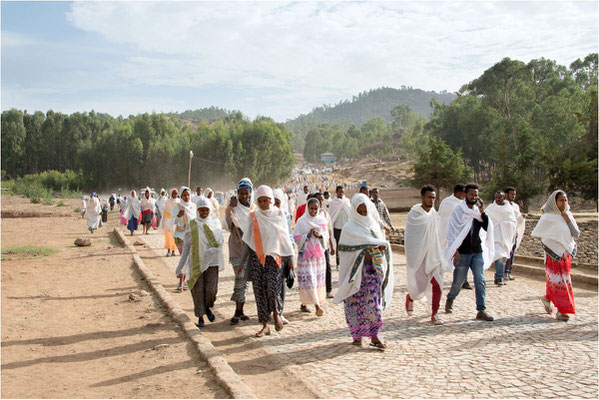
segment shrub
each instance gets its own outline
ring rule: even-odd
[[[59,207],[66,206],[66,204],[63,200],[59,200],[61,201],[58,201],[56,205]]]
[[[54,204],[53,200],[50,198],[45,198],[44,200],[43,198],[42,204],[45,205],[50,206]]]

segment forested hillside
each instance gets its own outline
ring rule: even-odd
[[[198,123],[203,121],[208,122],[213,122],[217,120],[223,119],[237,112],[227,110],[217,107],[212,106],[210,107],[201,109],[193,110],[187,110],[181,113],[175,112],[166,114],[169,118],[176,119],[183,121],[189,121],[193,123]]]
[[[439,103],[449,103],[455,99],[456,95],[445,91],[440,93],[426,91],[404,86],[400,89],[384,87],[363,92],[349,100],[341,101],[333,106],[329,105],[314,108],[310,113],[301,115],[294,119],[286,122],[286,124],[294,136],[294,147],[298,149],[303,148],[305,138],[309,130],[319,124],[325,123],[338,126],[343,129],[348,129],[352,124],[358,127],[378,116],[388,123],[392,122],[394,118],[391,113],[394,108],[400,104],[408,107],[412,112],[428,119],[433,110],[430,104],[434,97]]]
[[[163,114],[141,114],[124,119],[88,112],[68,115],[51,111],[30,113],[12,109],[2,113],[2,178],[12,178],[53,170],[63,172],[68,170],[82,172],[84,189],[99,189],[119,187],[138,188],[142,185],[174,185],[186,183],[190,151],[194,152],[191,183],[223,187],[238,181],[241,177],[248,176],[254,181],[275,184],[288,177],[293,165],[290,134],[284,125],[262,116],[250,122],[238,112],[211,123],[200,121],[197,126],[186,125]]]

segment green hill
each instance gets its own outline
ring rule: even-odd
[[[399,104],[408,105],[413,112],[428,118],[432,111],[430,104],[431,99],[435,98],[441,103],[449,103],[455,99],[456,95],[444,91],[440,93],[405,87],[398,89],[384,87],[363,92],[349,100],[341,101],[333,106],[329,105],[314,108],[310,113],[301,115],[294,119],[287,121],[287,126],[291,128],[307,123],[355,124],[357,126],[375,117],[380,116],[388,122],[392,122],[391,110]]]

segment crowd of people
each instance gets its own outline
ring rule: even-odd
[[[354,345],[362,346],[362,338],[370,338],[370,345],[382,350],[387,347],[379,337],[383,324],[383,312],[390,304],[394,286],[392,251],[384,233],[395,230],[388,210],[377,189],[369,190],[364,186],[350,199],[345,196],[345,187],[337,184],[333,197],[329,192],[311,191],[309,185],[273,189],[265,184],[255,187],[249,178],[243,178],[231,193],[221,222],[218,203],[212,190],[197,187],[194,193],[186,186],[169,190],[162,189],[158,195],[149,188],[144,189],[140,200],[134,190],[128,197],[114,196],[114,203],[120,207],[121,221],[133,235],[141,223],[145,235],[154,227],[163,234],[166,257],[180,255],[176,275],[179,280],[177,291],[191,291],[198,328],[216,319],[213,310],[218,290],[219,272],[225,268],[224,243],[227,231],[229,260],[235,276],[231,299],[237,305],[229,324],[236,325],[251,318],[244,311],[250,281],[252,286],[260,328],[255,337],[271,334],[270,324],[279,332],[289,322],[284,316],[285,292],[297,282],[301,312],[324,316],[327,298],[338,304],[343,303],[346,320]],[[485,304],[485,270],[495,265],[494,285],[502,286],[511,280],[514,255],[523,237],[526,216],[515,201],[517,192],[513,186],[497,192],[493,203],[485,207],[476,184],[456,184],[452,195],[442,200],[438,213],[434,206],[439,191],[429,184],[420,189],[421,201],[410,209],[405,228],[405,248],[407,272],[405,308],[408,315],[414,314],[414,301],[428,301],[431,306],[431,322],[436,325],[444,324],[439,312],[445,273],[452,273],[451,287],[445,301],[445,312],[450,314],[470,270],[473,275],[477,314],[476,320],[494,321]],[[558,190],[551,194],[542,209],[542,215],[531,236],[540,238],[546,255],[547,290],[541,300],[546,313],[552,313],[555,304],[558,320],[564,321],[575,311],[570,272],[571,261],[576,252],[575,239],[581,234],[569,209],[566,193]],[[94,192],[84,206],[90,231],[97,229],[101,206]],[[333,294],[332,275],[332,256],[339,274],[337,291]]]

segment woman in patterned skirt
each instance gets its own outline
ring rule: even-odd
[[[382,311],[389,306],[393,290],[393,272],[392,255],[389,243],[386,239],[376,218],[376,209],[374,205],[366,195],[357,193],[353,198],[351,203],[352,207],[350,219],[343,227],[338,245],[340,261],[339,278],[339,289],[334,298],[335,304],[343,301],[347,324],[350,329],[354,345],[361,346],[363,337],[371,338],[370,345],[382,350],[387,347],[378,337],[382,327]]]
[[[576,253],[576,239],[580,236],[580,231],[571,213],[566,193],[561,190],[555,190],[541,209],[542,215],[531,235],[540,238],[545,254],[546,286],[546,295],[540,298],[548,315],[553,312],[551,302],[557,307],[556,319],[560,321],[567,321],[569,318],[568,314],[575,314],[575,307],[570,272],[572,259]]]
[[[241,259],[245,261],[246,269],[252,281],[259,320],[263,325],[261,330],[256,333],[256,338],[271,334],[268,324],[272,314],[274,321],[275,328],[278,332],[283,329],[283,323],[281,317],[283,302],[281,295],[281,287],[283,283],[282,264],[282,258],[293,255],[293,247],[290,239],[286,220],[284,214],[273,205],[274,197],[273,190],[265,184],[257,188],[256,193],[258,208],[250,213],[248,224],[243,230],[244,254]],[[291,262],[289,267],[293,269]]]
[[[297,222],[293,235],[299,250],[298,263],[296,271],[302,312],[310,312],[306,305],[314,304],[317,316],[323,316],[323,310],[320,305],[324,304],[326,296],[326,284],[325,280],[326,272],[326,262],[324,248],[329,239],[326,219],[319,212],[319,200],[313,196],[307,203],[307,211]]]

